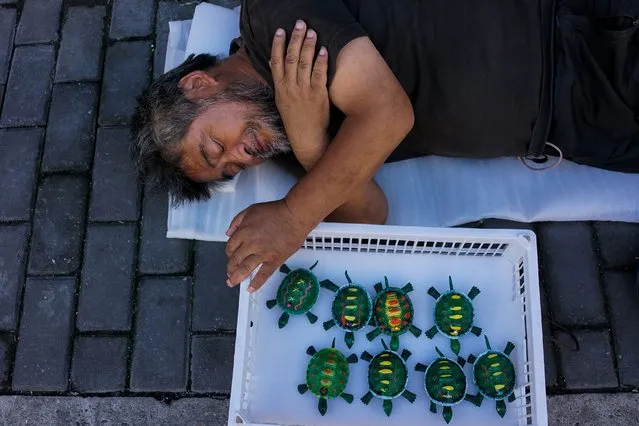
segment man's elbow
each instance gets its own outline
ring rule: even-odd
[[[403,96],[399,97],[397,103],[394,107],[395,114],[394,115],[397,130],[402,140],[411,130],[415,123],[415,117],[413,107],[408,97],[405,93],[402,93]]]

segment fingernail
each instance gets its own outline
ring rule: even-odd
[[[252,293],[256,291],[257,290],[253,287],[249,287],[248,290],[249,293]]]
[[[319,50],[319,55],[321,56],[325,56],[327,53],[327,49],[325,47],[321,47],[320,52]]]
[[[297,20],[295,26],[296,29],[300,30],[304,28],[304,22],[301,20]]]
[[[309,30],[306,35],[306,38],[313,39],[311,38],[315,38],[316,34],[313,30]]]
[[[284,34],[284,30],[280,28],[279,27],[276,31],[275,35],[279,37],[279,36],[283,36]]]
[[[226,282],[229,287],[232,287],[233,285],[230,280],[231,279],[227,279]]]

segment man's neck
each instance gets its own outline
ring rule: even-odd
[[[249,79],[258,81],[264,84],[267,84],[266,80],[260,75],[251,63],[249,58],[243,46],[237,52],[230,56],[220,65],[215,69],[218,73],[233,77],[235,79],[239,79],[244,80]]]

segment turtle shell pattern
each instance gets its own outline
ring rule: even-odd
[[[333,319],[339,328],[348,331],[356,331],[361,329],[369,323],[372,313],[372,303],[369,294],[365,289],[358,285],[349,284],[340,288],[336,293],[332,306],[332,315]]]
[[[308,364],[306,372],[306,383],[309,389],[314,395],[327,399],[334,398],[342,394],[346,387],[349,376],[349,368],[347,359],[339,350],[332,348],[325,348],[314,354]]]
[[[499,400],[507,398],[514,390],[516,383],[514,366],[510,358],[504,353],[497,351],[489,350],[478,357],[474,364],[473,371],[473,379],[481,394],[488,399]]]
[[[308,312],[314,305],[318,299],[320,287],[317,277],[310,271],[306,269],[301,268],[292,271],[287,274],[278,288],[277,297],[277,302],[281,309],[291,315],[302,315]]]
[[[374,317],[379,329],[386,335],[400,335],[406,332],[412,323],[414,311],[412,303],[408,295],[400,289],[391,287],[383,290],[377,294],[374,304]]]
[[[435,404],[443,406],[450,406],[455,405],[464,400],[467,390],[467,386],[466,377],[460,365],[452,360],[440,357],[430,364],[425,375],[425,388],[426,392]]]
[[[434,309],[435,313],[434,318],[437,329],[443,334],[451,338],[457,338],[468,334],[471,330],[473,323],[474,315],[474,311],[472,303],[468,296],[455,290],[452,290],[442,294],[436,301]]]
[[[383,351],[375,356],[370,363],[368,373],[368,377],[369,389],[373,394],[382,399],[391,399],[395,398],[403,393],[406,387],[408,375],[407,367],[403,359],[397,353],[390,351]]]

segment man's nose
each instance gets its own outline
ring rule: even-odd
[[[236,161],[247,162],[248,162],[254,159],[254,158],[250,153],[249,149],[247,145],[243,143],[238,143],[233,151],[233,156]]]

